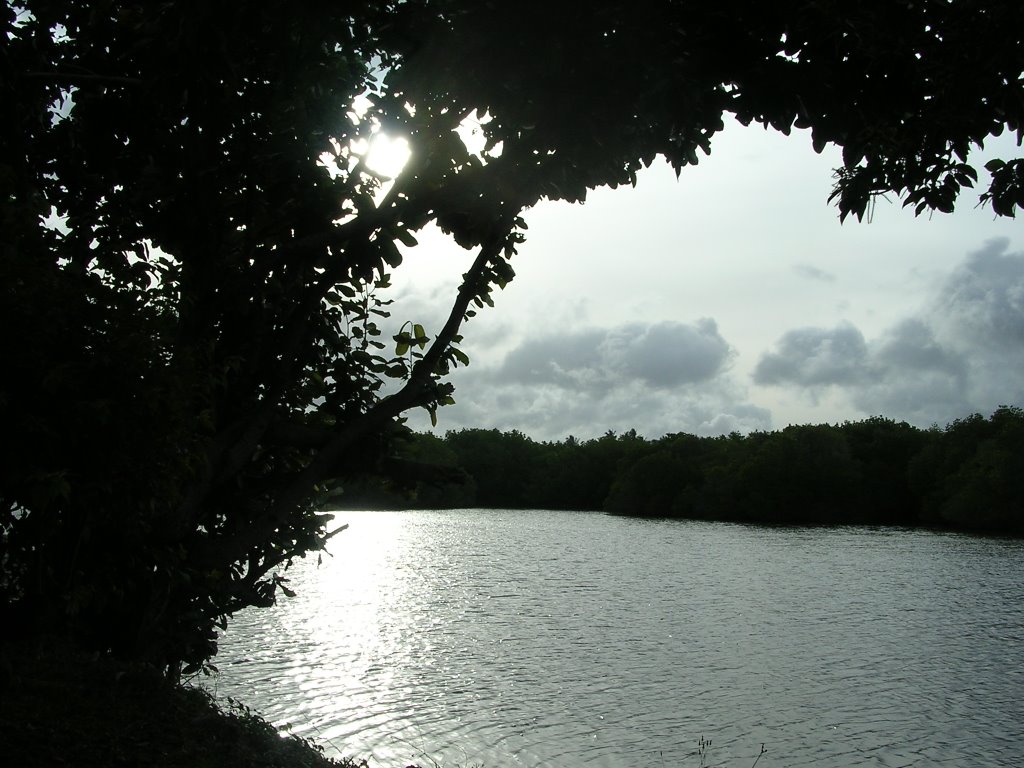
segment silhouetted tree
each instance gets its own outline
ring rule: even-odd
[[[980,529],[997,529],[1024,532],[1024,412],[1020,408],[1002,406],[987,420],[978,414],[954,421],[941,433],[937,433],[910,465],[913,487],[922,498],[924,520],[935,524]]]
[[[446,444],[458,459],[459,463],[475,481],[477,493],[475,503],[484,507],[521,508],[531,506],[530,491],[535,482],[535,476],[541,465],[541,451],[539,445],[519,431],[501,432],[497,430],[465,429],[446,434]]]
[[[29,635],[54,632],[90,648],[156,661],[173,673],[182,661],[197,666],[215,652],[215,627],[241,607],[271,604],[282,583],[276,567],[319,547],[333,534],[319,504],[351,478],[381,470],[400,413],[417,406],[433,412],[452,398],[443,376],[467,357],[457,349],[461,323],[514,275],[508,261],[522,237],[522,211],[543,199],[583,200],[589,188],[635,182],[637,171],[663,154],[677,171],[696,162],[728,115],[780,129],[809,128],[817,149],[832,141],[845,149],[834,196],[842,216],[864,214],[874,195],[892,191],[917,210],[951,210],[960,189],[976,181],[967,150],[1024,118],[1019,36],[1024,10],[1018,2],[837,4],[832,2],[474,3],[434,0],[383,2],[90,3],[25,0],[1,10],[0,95],[5,108],[0,165],[0,290],[2,465],[2,596],[7,625]],[[412,318],[385,344],[378,321],[386,312],[387,273],[431,223],[474,252],[445,324],[429,333]],[[407,137],[414,154],[393,182],[367,167],[363,146],[380,129]],[[992,180],[981,198],[1009,216],[1021,204],[1024,161],[991,162]],[[455,131],[473,115],[482,125],[485,151],[471,155]]]
[[[858,422],[848,422],[842,425],[841,431],[849,447],[851,456],[858,466],[860,486],[856,494],[856,503],[864,521],[915,524],[919,521],[921,510],[920,497],[911,490],[909,471],[910,463],[924,448],[928,439],[927,434],[904,422],[897,422],[879,416]]]

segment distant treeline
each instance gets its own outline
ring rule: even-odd
[[[625,515],[788,523],[854,523],[939,526],[1024,533],[1024,410],[1002,406],[988,419],[976,414],[940,428],[922,429],[881,417],[834,425],[791,426],[779,431],[705,438],[678,432],[650,441],[632,431],[581,441],[571,436],[561,442],[537,442],[518,431],[467,429],[449,432],[443,437],[412,432],[401,441],[389,479],[378,477],[351,486],[345,505],[421,508],[470,507],[604,510]]]

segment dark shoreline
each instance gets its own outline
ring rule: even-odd
[[[29,649],[9,645],[0,649],[0,744],[5,764],[22,768],[66,766],[188,768],[367,768],[364,761],[327,758],[315,743],[296,737],[280,736],[273,726],[241,704],[219,705],[207,692],[190,686],[170,683],[151,667],[68,651],[64,648]]]

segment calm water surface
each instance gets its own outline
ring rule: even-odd
[[[504,766],[749,768],[765,744],[757,768],[809,766],[1024,766],[1024,541],[903,530],[766,528],[700,522],[631,520],[592,513],[460,510],[456,511],[338,513],[351,529],[337,536],[321,566],[305,561],[290,572],[299,595],[272,610],[238,616],[221,642],[220,674],[209,682],[219,695],[237,697],[290,731],[320,740],[330,752],[369,758],[374,765]],[[700,737],[712,740],[704,756],[697,753]]]

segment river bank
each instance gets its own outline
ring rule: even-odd
[[[364,762],[328,759],[314,743],[295,737],[281,737],[267,722],[240,704],[221,709],[205,691],[167,682],[151,669],[120,664],[108,659],[84,656],[52,649],[44,651],[5,647],[0,653],[0,746],[5,764],[27,768],[48,766],[149,766],[161,768],[367,768]]]

